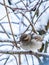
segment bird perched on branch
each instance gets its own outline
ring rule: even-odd
[[[43,37],[41,35],[37,35],[36,33],[36,35],[28,34],[22,34],[20,38],[20,44],[21,48],[26,49],[24,50],[29,50],[33,51],[37,50],[41,52],[42,52],[43,48],[44,48],[44,44],[42,43]]]

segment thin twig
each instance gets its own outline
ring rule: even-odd
[[[33,32],[37,33],[37,32],[34,27],[32,23],[24,13],[20,12],[28,21],[32,27]]]
[[[33,55],[31,55],[32,60],[32,64],[34,65]]]
[[[49,54],[47,53],[35,52],[31,52],[30,54],[30,51],[1,51],[0,49],[0,53],[7,54],[26,54],[33,55],[37,56],[35,55],[42,56],[49,57]]]
[[[23,34],[29,29],[30,25],[29,25],[25,31],[24,30]]]
[[[22,55],[18,54],[19,58],[18,56],[19,60],[19,65],[21,65],[21,56]]]
[[[0,40],[0,42],[4,42],[13,43],[16,41],[8,40]]]
[[[6,65],[6,64],[8,61],[10,57],[9,55],[4,64],[5,65]]]
[[[0,20],[0,21],[4,19],[7,15],[4,15]],[[7,13],[10,14],[10,12]]]
[[[14,37],[12,28],[10,20],[8,13],[7,6],[6,8],[5,0],[3,0],[4,2],[5,8],[7,15],[8,20],[11,31],[14,41],[15,41],[15,37]],[[17,46],[16,41],[14,44],[13,42],[14,46],[18,47]]]
[[[25,53],[25,57],[26,59],[27,65],[29,65],[29,63],[26,55]]]
[[[13,8],[7,5],[6,6],[7,7],[14,11],[19,10],[25,10],[26,12],[26,9],[20,8]],[[1,5],[5,6],[5,4],[4,4],[0,2]],[[29,11],[30,11],[30,10],[29,9]]]
[[[35,25],[38,20],[43,14],[49,7],[49,5],[38,17],[34,24]]]
[[[28,9],[23,1],[24,0],[20,0],[23,4],[27,10],[28,10]]]
[[[0,25],[5,33],[8,37],[9,39],[10,37],[4,28],[0,22]]]
[[[18,65],[17,57],[14,55],[13,55],[16,61],[16,64]]]
[[[8,35],[12,35],[10,32],[7,32]],[[21,34],[16,35],[15,33],[14,35],[16,37],[20,35]],[[6,32],[0,31],[0,33],[4,33]]]

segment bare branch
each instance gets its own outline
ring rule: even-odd
[[[24,51],[1,51],[0,49],[0,53],[7,54],[26,54],[38,56],[36,55],[41,56],[45,57],[43,56],[48,57],[49,57],[49,54],[48,53],[36,52]]]
[[[0,22],[0,25],[4,31],[6,35],[10,38],[10,36],[9,36],[4,28]]]
[[[34,24],[36,24],[36,23],[43,14],[49,7],[49,5],[38,17]]]
[[[15,41],[15,37],[14,37],[12,28],[10,20],[8,13],[8,10],[6,6],[5,0],[3,0],[5,7],[5,8],[7,15],[8,20],[11,31],[14,41]],[[16,41],[14,44],[13,42],[14,46],[18,47],[17,46]]]

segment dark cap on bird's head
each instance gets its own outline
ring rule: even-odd
[[[28,39],[27,37],[27,34],[22,34],[20,38],[20,41],[24,41]],[[27,39],[25,39],[26,37]]]
[[[27,34],[22,34],[20,38],[20,41],[23,42],[30,42],[31,40],[31,36]]]

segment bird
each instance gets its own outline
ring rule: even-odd
[[[25,33],[21,35],[20,38],[20,47],[25,50],[27,50],[34,51],[34,52],[38,50],[39,52],[43,52],[42,51],[44,47],[44,44],[42,43],[43,37],[41,35],[35,34],[36,35],[29,34],[25,34]]]

